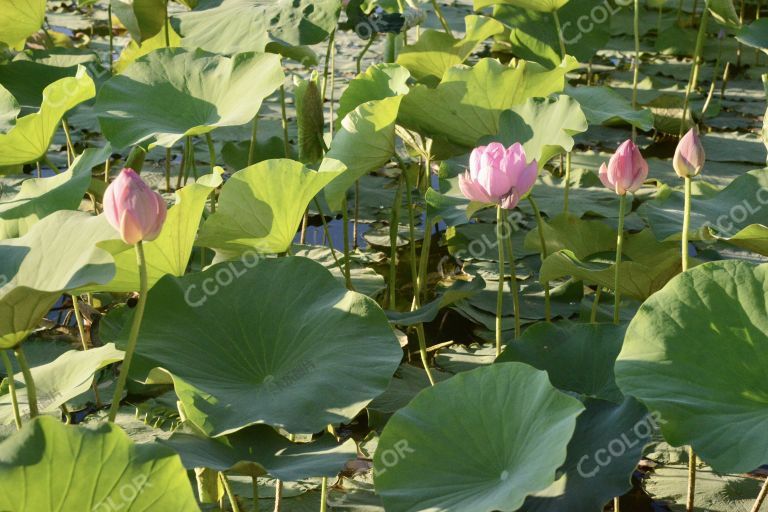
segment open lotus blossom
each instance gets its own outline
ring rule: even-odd
[[[677,146],[673,161],[673,166],[677,175],[682,178],[697,176],[703,168],[705,161],[705,151],[701,142],[700,138],[696,129],[692,128],[681,140]]]
[[[628,192],[635,192],[640,188],[647,177],[649,171],[648,164],[642,156],[638,148],[631,140],[626,140],[618,149],[610,159],[608,164],[603,163],[599,171],[599,176],[603,184],[608,188],[614,191],[619,195],[624,195]]]
[[[122,170],[118,178],[110,184],[105,193],[103,202],[105,215],[108,221],[120,234],[123,241],[132,245],[142,241],[151,241],[157,238],[165,222],[167,211],[167,206],[161,195],[151,189],[139,176],[133,169],[127,168]]]
[[[505,209],[515,208],[521,199],[532,189],[538,174],[538,165],[535,160],[528,164],[523,146],[517,143],[506,149],[501,143],[492,143],[487,146],[476,147],[473,151],[470,158],[469,171],[459,176],[459,185],[464,196],[471,200],[486,203],[495,203]]]

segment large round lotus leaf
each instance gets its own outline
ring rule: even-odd
[[[639,398],[650,410],[660,412],[663,436],[674,446],[689,445],[717,472],[734,473],[751,471],[768,461],[768,311],[766,300],[768,293],[768,265],[755,266],[742,261],[723,261],[702,265],[674,279],[662,290],[646,301],[630,324],[615,369],[618,385],[624,393]]]
[[[66,425],[51,417],[42,416],[26,424],[23,429],[0,444],[0,509],[18,511],[45,511],[56,512],[83,511],[104,512],[116,510],[135,512],[154,510],[199,511],[189,480],[178,456],[169,448],[156,444],[135,445],[121,428],[111,423],[103,423],[93,429]]]
[[[96,216],[77,211],[59,211],[39,221],[22,237],[0,242],[0,348],[10,348],[18,344],[31,332],[64,292],[95,284],[104,284],[115,276],[115,266],[109,253],[97,247],[98,242],[115,239],[119,236],[102,215]]]
[[[20,164],[37,161],[45,155],[51,143],[54,134],[66,112],[81,103],[92,98],[95,94],[95,84],[84,68],[79,66],[75,76],[62,78],[48,85],[43,92],[43,98],[39,111],[18,118],[14,126],[6,133],[0,134],[0,167]]]
[[[263,100],[283,84],[284,76],[278,55],[269,54],[241,53],[230,58],[212,54],[199,50],[192,51],[177,48],[156,50],[138,59],[121,74],[110,79],[99,91],[95,108],[103,133],[117,149],[145,142],[169,148],[186,135],[201,135],[221,126],[237,126],[250,122],[258,112]]]
[[[631,477],[656,426],[656,419],[635,399],[627,398],[621,405],[599,400],[587,399],[585,412],[579,416],[574,434],[568,446],[567,460],[560,469],[562,476],[547,489],[528,498],[520,512],[600,512],[613,497],[622,495],[632,488]]]
[[[110,0],[112,11],[115,15],[127,29],[135,41],[142,42],[156,35],[164,28],[166,15],[167,4],[167,0]]]
[[[291,432],[316,432],[331,424],[349,421],[386,388],[402,357],[402,352],[385,315],[374,301],[363,295],[345,290],[322,265],[304,258],[267,259],[254,265],[254,258],[213,266],[204,272],[179,278],[167,277],[160,280],[150,293],[136,353],[152,366],[159,366],[171,373],[187,417],[210,435],[226,434],[249,425],[263,423],[281,427]]]
[[[528,495],[544,489],[554,482],[556,469],[565,461],[567,445],[574,431],[577,417],[584,409],[580,401],[553,388],[545,373],[520,363],[502,363],[463,373],[423,391],[406,407],[395,414],[384,429],[374,457],[375,490],[381,495],[387,511],[439,511],[510,512],[518,509]]]
[[[291,45],[311,45],[323,41],[336,26],[340,7],[339,0],[211,0],[200,4],[194,11],[177,15],[179,32],[183,37],[183,46],[193,48],[202,48],[209,51],[226,54],[244,51],[263,51],[270,38]]]
[[[45,18],[46,4],[46,0],[3,0],[0,3],[0,10],[2,10],[2,16],[0,16],[0,43],[4,43],[17,50],[22,50],[26,40],[29,36],[37,32],[42,26]]]
[[[347,462],[357,457],[357,449],[354,440],[349,439],[340,445],[331,434],[326,434],[318,440],[308,443],[293,443],[270,427],[265,425],[255,425],[220,438],[210,438],[187,433],[174,433],[167,441],[160,441],[180,454],[183,464],[189,469],[203,467],[219,471],[231,471],[255,477],[270,475],[285,481],[296,481],[304,478],[325,476],[329,477],[336,476],[344,467]]]
[[[552,12],[556,11],[568,3],[570,0],[474,0],[474,5],[475,11],[493,5],[508,5],[541,12]]]

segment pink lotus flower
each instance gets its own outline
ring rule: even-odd
[[[677,146],[673,161],[673,166],[677,175],[682,178],[693,177],[700,173],[705,163],[705,152],[702,144],[696,129],[692,128],[681,140]]]
[[[110,224],[119,231],[123,241],[132,245],[142,241],[152,241],[158,237],[165,221],[167,212],[167,206],[162,196],[152,190],[139,176],[134,170],[127,168],[122,170],[118,178],[110,184],[105,193],[103,203],[105,216]]]
[[[459,177],[459,185],[464,196],[471,200],[486,203],[495,203],[506,209],[512,209],[516,207],[520,200],[524,196],[532,189],[538,174],[538,163],[534,160],[528,165],[523,147],[518,142],[507,149],[501,143],[492,143],[487,146],[476,147],[471,154],[469,171]]]
[[[630,139],[622,144],[611,158],[608,164],[603,163],[599,171],[599,177],[604,185],[619,195],[624,195],[628,192],[636,192],[647,178],[649,170],[648,165],[642,156],[638,148]]]

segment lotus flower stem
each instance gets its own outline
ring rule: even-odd
[[[360,195],[360,189],[359,180],[355,180],[355,185],[354,211],[353,222],[353,233],[352,237],[353,245],[353,249],[358,249],[358,233],[359,217]]]
[[[349,232],[349,226],[348,203],[345,195],[343,202],[342,209],[343,233],[344,263],[344,274],[346,287],[350,290],[352,289],[350,264],[350,255]]]
[[[562,59],[565,59],[567,52],[563,36],[562,28],[557,9],[552,12],[556,30],[557,32],[557,37],[560,49],[560,54]]]
[[[109,47],[108,60],[108,68],[111,74],[113,71],[113,63],[114,47],[113,34],[112,11],[112,7],[110,1],[107,8],[107,15]]]
[[[572,167],[571,160],[571,152],[568,152],[566,156],[565,170],[564,185],[564,191],[563,212],[567,215],[569,212],[569,197],[571,181],[571,171]]]
[[[140,282],[139,298],[134,313],[130,330],[124,358],[120,371],[109,412],[108,419],[109,422],[114,422],[117,414],[128,377],[130,367],[137,343],[140,328],[146,304],[149,287],[148,286],[147,266],[144,253],[143,242],[139,241],[135,245]]]
[[[236,498],[233,492],[230,484],[223,472],[219,472],[219,478],[234,512],[240,512],[240,508]]]
[[[11,361],[5,350],[0,350],[0,357],[2,360],[7,378],[8,385],[14,417],[15,423],[17,430],[21,430],[22,423],[17,396],[13,369]]]
[[[283,486],[283,482],[280,480],[276,480],[275,489],[274,508],[274,512],[278,512],[280,511],[282,495]]]
[[[640,57],[640,23],[639,25],[640,11],[639,0],[634,0],[634,40],[635,50],[633,78],[632,106],[633,110],[637,110],[638,100],[638,87],[639,79]],[[637,128],[633,124],[632,129],[632,140],[636,140]]]
[[[361,73],[362,67],[362,61],[364,57],[370,48],[377,38],[378,34],[374,32],[369,38],[366,44],[363,48],[359,54],[356,59],[356,71],[358,75]]]
[[[590,323],[594,324],[597,323],[597,316],[599,305],[600,300],[602,292],[602,287],[598,285],[596,289],[591,310],[590,319]]]
[[[331,238],[327,222],[322,212],[322,209],[318,200],[314,197],[314,202],[316,209],[317,209],[322,221],[325,239],[326,239],[331,252],[331,254],[340,272],[344,275],[344,267],[338,259],[336,255],[332,238]]]
[[[624,237],[625,211],[627,194],[622,194],[620,197],[620,203],[619,222],[617,234],[617,244],[615,268],[614,291],[615,296],[614,311],[614,324],[619,324],[620,320],[620,304],[621,300],[620,285],[620,267],[622,260],[622,256]]]
[[[495,332],[496,355],[497,357],[501,354],[502,340],[502,315],[505,267],[505,258],[503,238],[503,229],[504,215],[500,204],[497,208],[497,222],[496,226],[497,234],[498,256],[498,281],[496,309]]]
[[[329,130],[330,138],[333,139],[334,133],[334,124],[335,120],[334,117],[335,95],[335,57],[336,53],[335,48],[335,39],[331,43],[330,58],[330,90],[329,113]]]
[[[166,148],[165,153],[165,167],[164,165],[166,188],[166,192],[171,192],[171,158],[172,160],[171,148]]]
[[[252,479],[253,508],[253,512],[259,512],[260,508],[259,503],[259,491],[258,480],[256,476],[253,476]]]
[[[321,91],[321,96],[323,103],[326,99],[327,89],[328,83],[329,73],[334,71],[330,68],[331,60],[331,54],[333,50],[335,43],[335,37],[336,29],[334,29],[330,35],[325,57],[322,86]]]
[[[395,194],[390,220],[390,250],[389,273],[389,297],[388,308],[393,311],[396,307],[396,289],[398,256],[397,249],[397,241],[400,207],[402,200],[403,178],[402,175],[398,180],[398,185]]]
[[[188,171],[189,153],[189,138],[187,137],[184,142],[184,146],[182,152],[182,159],[180,164],[179,173],[177,177],[176,187],[177,189],[181,188],[182,184],[182,179],[185,178]]]
[[[22,372],[26,388],[31,419],[39,416],[36,387],[28,362],[21,346],[19,345],[14,350],[17,361]],[[11,374],[8,379],[13,379],[13,375]]]
[[[758,512],[768,496],[768,479],[767,477],[764,483],[752,509],[751,508],[751,512]]]
[[[442,12],[437,0],[431,0],[432,5],[435,13],[443,28],[446,33],[452,37],[453,37],[452,31],[447,21]]]
[[[248,161],[247,160],[248,166],[253,165],[255,159],[255,155],[256,147],[258,143],[258,114],[256,114],[252,122],[252,126],[251,137],[249,146]]]
[[[205,134],[207,146],[208,146],[210,163],[211,169],[211,173],[215,173],[216,159],[216,155],[215,148],[210,132]],[[216,189],[212,190],[210,195],[211,201],[211,212],[214,213],[216,212]]]
[[[541,258],[542,264],[548,256],[548,252],[544,232],[544,223],[539,209],[531,194],[528,198],[533,210],[537,224],[537,229],[539,236],[541,251]],[[551,322],[551,311],[550,286],[549,282],[543,282],[545,297],[545,319],[547,322]],[[566,197],[566,203],[567,201],[567,195]]]
[[[510,272],[510,286],[513,298],[513,305],[515,320],[514,319],[515,331],[515,339],[519,339],[521,334],[521,316],[519,294],[520,296],[519,283],[516,274],[515,258],[513,245],[512,234],[513,230],[507,219],[507,213],[504,209],[503,214],[504,227],[506,225],[507,235],[504,237],[509,258]]]
[[[78,299],[76,295],[71,295],[73,310],[79,334],[84,351],[88,351],[88,342],[87,342],[83,318],[80,309]]]
[[[75,157],[75,152],[71,137],[70,129],[66,118],[62,118],[62,126],[64,133],[66,141],[67,157],[67,163],[68,167],[72,165],[72,162]]]
[[[170,42],[170,19],[168,13],[168,2],[166,2],[164,18],[164,25],[165,47],[169,49],[171,45]]]
[[[689,447],[688,477],[687,497],[686,504],[686,512],[694,512],[695,496],[696,472],[697,457],[692,447]]]
[[[432,241],[432,232],[434,224],[428,214],[425,214],[425,218],[424,239],[422,245],[419,261],[418,278],[417,284],[420,294],[422,300],[426,298],[427,280],[427,269]],[[425,154],[424,171],[425,193],[431,186],[431,141],[427,143]]]
[[[689,267],[689,240],[690,222],[691,206],[692,184],[692,179],[689,177],[685,177],[685,197],[684,216],[682,238],[682,268],[683,272],[687,271]]]
[[[328,477],[322,477],[321,484],[320,510],[320,512],[327,512],[328,483]]]
[[[701,17],[698,35],[695,49],[694,58],[689,81],[686,90],[684,101],[681,124],[680,126],[679,135],[682,136],[685,130],[691,92],[696,88],[697,84],[702,60],[701,57],[703,50],[705,40],[709,14],[709,8],[710,0],[706,0],[704,11]]]
[[[284,150],[285,158],[290,158],[291,154],[288,131],[287,111],[286,106],[286,95],[285,86],[281,85],[280,89],[281,111],[281,120],[283,135]]]

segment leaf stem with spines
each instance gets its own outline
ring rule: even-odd
[[[614,292],[615,299],[614,306],[614,324],[619,324],[620,320],[620,304],[621,300],[620,285],[620,268],[622,260],[622,256],[624,237],[625,213],[627,194],[625,193],[620,196],[620,204],[619,221],[617,233],[617,243],[615,267]]]

